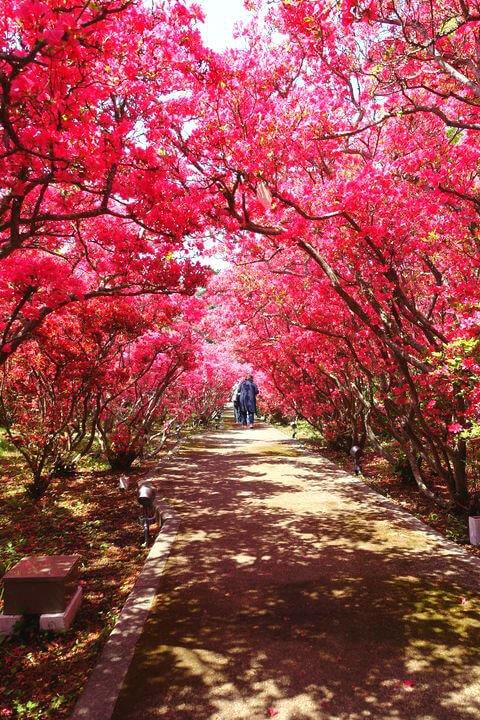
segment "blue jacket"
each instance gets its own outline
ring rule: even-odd
[[[254,382],[248,380],[242,382],[240,389],[240,404],[243,409],[248,412],[252,413],[256,412],[256,397],[258,393],[258,389]]]

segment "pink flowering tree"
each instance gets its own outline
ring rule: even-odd
[[[8,0],[3,4],[0,25],[0,268],[0,364],[33,335],[47,317],[73,302],[146,293],[193,292],[204,275],[193,260],[197,243],[201,246],[202,200],[196,188],[188,182],[188,170],[180,157],[166,149],[172,119],[181,124],[190,105],[185,96],[184,71],[201,64],[205,55],[195,23],[200,11],[177,0],[170,0],[150,9],[139,3],[110,0],[66,6],[47,0]]]

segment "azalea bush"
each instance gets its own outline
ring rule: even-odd
[[[183,372],[194,367],[200,352],[200,340],[191,330],[190,323],[200,314],[200,303],[193,298],[188,302],[154,296],[149,298],[112,299],[108,302],[96,300],[66,309],[46,321],[33,339],[23,344],[3,366],[0,396],[3,423],[10,439],[25,459],[33,479],[30,491],[36,497],[43,495],[56,468],[74,467],[74,463],[99,444],[106,459],[114,470],[128,470],[134,461],[142,455],[161,424],[176,417],[176,410],[166,398],[167,391],[178,382]]]
[[[150,333],[136,340],[131,346],[127,346],[119,356],[110,371],[108,382],[99,391],[99,408],[97,420],[98,433],[107,459],[112,469],[124,471],[129,469],[134,461],[142,456],[159,423],[167,421],[168,413],[165,396],[171,384],[176,382],[192,361],[192,349],[187,338],[170,330],[165,333]]]
[[[28,339],[49,315],[70,304],[97,298],[155,292],[192,292],[204,273],[183,250],[195,247],[201,201],[193,187],[188,189],[181,161],[164,148],[173,116],[181,123],[186,107],[174,98],[185,90],[184,69],[202,61],[203,53],[194,24],[199,13],[174,0],[161,3],[149,9],[144,4],[111,0],[68,6],[49,0],[6,0],[0,20],[1,133],[0,138],[0,232],[1,288],[0,363]]]

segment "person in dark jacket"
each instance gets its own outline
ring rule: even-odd
[[[243,425],[253,429],[254,419],[256,411],[256,398],[258,394],[258,388],[253,381],[253,375],[248,375],[246,379],[242,383],[240,387],[240,405],[242,412],[242,417]]]

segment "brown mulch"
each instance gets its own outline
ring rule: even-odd
[[[81,575],[84,594],[83,603],[71,629],[62,635],[38,631],[33,622],[26,621],[19,631],[0,645],[0,717],[27,720],[61,719],[69,715],[136,579],[146,555],[138,519],[139,512],[135,492],[136,482],[131,483],[131,489],[123,491],[118,488],[118,476],[106,470],[88,470],[67,478],[55,480],[42,500],[34,501],[28,498],[24,489],[26,478],[20,460],[11,455],[0,462],[0,503],[2,510],[0,521],[0,576],[24,555],[79,554],[83,557]]]

